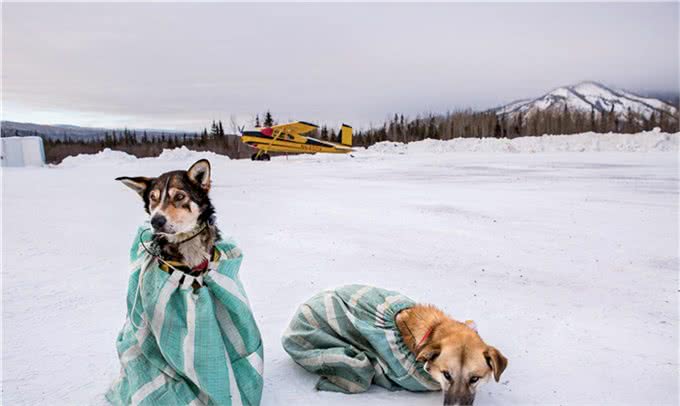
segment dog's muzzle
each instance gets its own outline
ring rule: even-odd
[[[475,398],[475,393],[471,393],[467,392],[463,393],[452,391],[454,390],[450,390],[445,392],[444,401],[444,405],[458,405],[460,406],[473,405]]]

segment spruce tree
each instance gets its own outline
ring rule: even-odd
[[[522,132],[523,124],[523,114],[520,110],[520,112],[518,112],[517,119],[516,128],[515,130],[516,136],[522,136],[523,130]]]
[[[496,138],[501,138],[502,132],[500,122],[498,119],[498,118],[497,114],[495,117],[494,136]]]
[[[273,126],[274,122],[273,118],[269,110],[267,110],[265,114],[264,122],[263,123],[265,127],[269,127]]]
[[[590,131],[595,132],[596,130],[595,110],[594,108],[593,108],[591,108],[590,119]],[[630,114],[630,110],[629,108],[629,112]]]
[[[212,122],[211,129],[210,133],[211,137],[216,137],[218,134],[219,136],[219,129],[215,121],[213,120]]]

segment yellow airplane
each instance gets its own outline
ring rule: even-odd
[[[305,135],[317,129],[317,125],[301,121],[277,125],[242,132],[241,140],[258,151],[251,156],[251,160],[271,160],[269,152],[296,153],[347,153],[352,152],[352,127],[342,124],[340,131],[340,144],[332,142],[319,140]]]

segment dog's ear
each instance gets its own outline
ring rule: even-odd
[[[492,346],[488,346],[484,352],[484,356],[488,365],[493,371],[496,382],[498,382],[502,373],[507,368],[508,361],[499,350]]]
[[[152,178],[142,177],[119,177],[114,180],[120,181],[127,186],[136,191],[139,195],[143,197],[145,192],[152,182],[153,180]]]
[[[190,180],[199,186],[205,191],[209,191],[210,187],[210,181],[211,169],[209,161],[205,159],[201,159],[195,163],[188,169],[187,174]]]

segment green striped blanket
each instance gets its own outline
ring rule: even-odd
[[[441,386],[424,371],[423,366],[407,348],[396,325],[395,318],[399,311],[413,306],[414,302],[401,294],[369,286],[349,285],[330,291],[319,293],[300,306],[282,338],[282,343],[285,350],[297,363],[310,372],[322,375],[317,384],[317,389],[347,393],[365,392],[372,383],[391,390],[403,388],[412,391],[439,391]]]
[[[262,388],[263,347],[260,334],[238,275],[242,254],[234,244],[222,241],[216,244],[220,258],[210,263],[208,272],[195,278],[178,271],[170,273],[161,270],[157,261],[147,254],[139,242],[142,234],[147,246],[152,234],[140,228],[131,251],[132,268],[127,295],[127,317],[116,343],[121,365],[120,376],[105,396],[112,404],[127,405],[230,405],[235,404],[256,405],[260,403]],[[195,280],[201,287],[195,290],[191,285]]]

